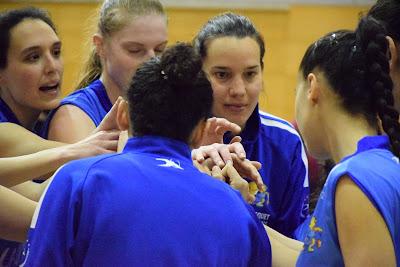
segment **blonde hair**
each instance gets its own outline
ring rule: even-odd
[[[124,27],[134,18],[151,14],[156,14],[165,16],[165,12],[161,3],[157,0],[105,0],[102,5],[99,12],[99,17],[97,27],[97,31],[105,38],[109,37],[114,33],[120,30]],[[86,64],[85,65],[79,82],[76,89],[87,87],[92,82],[100,77],[102,71],[101,60],[93,46]]]

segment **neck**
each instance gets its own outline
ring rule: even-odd
[[[41,111],[33,108],[22,105],[21,105],[15,101],[13,97],[11,95],[7,94],[5,90],[1,90],[1,94],[0,96],[3,100],[6,103],[23,127],[29,130],[32,130],[41,112]]]
[[[108,97],[109,97],[111,103],[114,104],[119,96],[122,94],[122,91],[115,82],[111,79],[104,73],[103,72],[100,78],[100,79],[104,86]]]
[[[327,138],[327,144],[329,153],[331,157],[335,162],[339,162],[343,158],[352,154],[356,152],[357,146],[358,141],[362,138],[366,136],[377,135],[377,130],[369,125],[367,121],[360,116],[352,116],[344,112],[339,112],[336,114],[332,115],[326,120],[325,131]]]

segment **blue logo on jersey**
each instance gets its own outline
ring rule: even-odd
[[[179,161],[175,162],[171,159],[160,158],[156,158],[156,160],[165,162],[162,164],[157,165],[161,167],[166,167],[166,168],[170,167],[182,170],[184,169],[180,166],[180,162]]]

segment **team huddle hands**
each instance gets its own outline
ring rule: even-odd
[[[226,132],[230,132],[234,134],[240,133],[241,129],[237,124],[231,122],[224,118],[216,118],[214,117],[207,120],[206,126],[204,131],[202,145],[198,148],[192,150],[192,157],[193,163],[200,171],[227,183],[232,187],[240,192],[243,198],[249,203],[253,203],[255,199],[255,194],[259,191],[264,191],[265,189],[261,176],[258,171],[262,165],[257,161],[251,161],[246,158],[246,153],[241,143],[241,136],[234,136],[229,144],[223,144],[223,137]],[[253,190],[254,186],[257,190]]]

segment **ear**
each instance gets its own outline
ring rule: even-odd
[[[92,40],[96,50],[96,52],[102,59],[104,56],[104,50],[105,52],[104,45],[104,39],[102,35],[98,34],[94,34],[92,38]]]
[[[126,100],[121,100],[121,101],[118,106],[117,113],[117,118],[116,116],[117,124],[118,128],[122,131],[129,130],[130,123],[128,107],[128,104]]]
[[[388,54],[390,70],[394,70],[393,69],[396,65],[398,62],[398,53],[396,45],[394,41],[390,36],[386,36],[387,42],[388,40],[389,52],[388,50],[389,56]]]
[[[319,102],[321,91],[320,85],[316,75],[314,73],[310,73],[307,77],[308,88],[307,95],[307,99],[313,103],[311,104],[316,104]]]
[[[204,119],[200,120],[193,130],[190,137],[189,144],[190,145],[192,149],[197,148],[202,142],[205,131],[206,125],[206,120]]]

